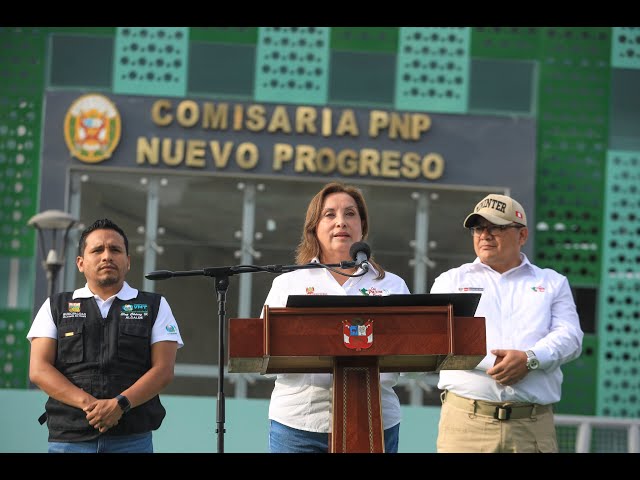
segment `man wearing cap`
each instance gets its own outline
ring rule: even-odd
[[[533,265],[521,250],[528,237],[526,214],[519,202],[505,195],[491,194],[480,201],[462,223],[470,230],[477,259],[447,271],[435,279],[430,293],[450,293],[469,292],[482,294],[475,315],[486,319],[487,356],[472,370],[441,370],[438,386],[442,391],[442,405],[437,443],[437,452],[558,452],[552,405],[560,400],[563,375],[560,366],[580,356],[583,336],[570,286],[566,277],[551,269],[543,269]]]

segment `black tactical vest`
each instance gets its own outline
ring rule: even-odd
[[[159,294],[139,291],[137,298],[125,301],[115,298],[106,318],[103,319],[94,297],[74,299],[71,291],[53,295],[50,300],[52,316],[57,328],[57,352],[54,366],[75,385],[90,393],[98,399],[113,398],[136,382],[151,366],[150,344],[152,327],[158,314],[161,298]],[[84,411],[62,403],[50,397],[45,404],[50,441],[72,442],[92,440],[102,434],[89,424]],[[166,413],[157,395],[123,415],[118,424],[101,435],[125,435],[148,432],[159,428]]]

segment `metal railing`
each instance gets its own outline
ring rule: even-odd
[[[590,453],[640,453],[640,419],[631,419],[608,417],[555,414],[555,419],[559,448],[561,452]]]

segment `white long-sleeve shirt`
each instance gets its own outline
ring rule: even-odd
[[[434,282],[430,293],[482,293],[475,316],[485,317],[486,329],[487,355],[474,370],[441,370],[438,387],[464,397],[495,402],[511,401],[544,404],[556,403],[560,400],[563,375],[559,366],[576,358],[581,354],[583,335],[571,290],[566,277],[551,269],[542,269],[530,263],[525,254],[521,253],[521,265],[501,274],[476,259],[473,263],[469,263],[442,273]],[[531,371],[524,379],[512,386],[502,386],[484,372],[494,365],[496,357],[489,352],[493,349],[533,350],[540,363],[539,368]]]
[[[278,374],[276,380],[269,407],[269,418],[292,428],[313,432],[326,433],[331,432],[332,416],[332,374]],[[271,307],[285,307],[289,295],[369,295],[374,296],[396,294],[409,294],[410,292],[404,280],[395,274],[388,272],[382,280],[376,280],[377,273],[372,267],[363,277],[350,278],[341,286],[328,270],[320,268],[314,269],[303,269],[283,274],[275,278],[265,303]],[[380,373],[380,382],[383,428],[388,429],[400,423],[401,417],[400,402],[393,388],[398,379],[398,373]],[[362,273],[360,268],[355,274]]]

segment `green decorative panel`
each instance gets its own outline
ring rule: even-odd
[[[0,310],[0,388],[28,388],[29,343],[26,337],[31,324],[31,310]]]
[[[180,97],[186,94],[187,79],[186,77],[189,54],[189,32],[187,27],[118,27],[115,42],[113,92],[119,94],[129,94],[171,96]]]
[[[114,44],[113,37],[103,36],[89,36],[56,34],[50,36],[50,57],[49,86],[60,87],[94,88],[104,90],[111,90],[112,81],[113,57]]]
[[[609,135],[609,150],[624,151],[640,151],[640,95],[638,95],[638,85],[640,85],[640,69],[630,69],[612,68],[611,73],[610,114]]]
[[[34,255],[35,230],[27,226],[27,220],[37,212],[39,172],[40,131],[44,72],[45,44],[45,36],[41,30],[25,28],[0,28],[0,217],[0,255],[11,257],[30,257]]]
[[[472,59],[471,64],[469,103],[468,109],[469,113],[479,114],[514,115],[533,116],[535,112],[535,95],[537,76],[537,65],[534,61],[479,59]]]
[[[609,27],[581,30],[576,28],[556,29],[545,29],[542,44],[538,112],[538,153],[536,183],[536,228],[535,259],[540,266],[553,268],[568,276],[573,286],[597,286],[600,276],[599,270],[605,159],[608,135],[609,61]]]
[[[33,306],[33,292],[31,286],[35,284],[35,257],[8,257],[0,256],[0,310],[9,309],[31,309]]]
[[[555,62],[567,63],[572,60],[580,60],[580,66],[584,66],[593,61],[609,63],[611,40],[611,27],[544,27],[542,30],[540,59]]]
[[[259,27],[254,95],[255,100],[263,102],[298,103],[305,105],[323,105],[327,102],[329,51],[329,27]]]
[[[403,110],[455,113],[466,113],[467,103],[469,84],[469,59],[470,27],[401,27],[400,32],[396,76],[395,109]]]
[[[472,27],[471,56],[475,58],[483,57],[495,59],[538,59],[541,27]]]
[[[617,68],[640,69],[640,27],[613,27],[611,46],[611,66]]]
[[[597,337],[591,333],[591,335],[585,334],[583,341],[582,355],[573,361],[565,364],[561,367],[563,374],[562,394],[561,401],[554,406],[555,413],[577,415],[595,415],[596,407],[596,384],[594,380],[597,374]]]
[[[255,65],[255,46],[236,44],[222,44],[199,42],[191,42],[190,47],[188,94],[198,96],[214,96],[218,99],[232,97],[244,99],[253,99],[253,84]]]
[[[258,27],[190,27],[190,41],[212,42],[217,43],[254,45],[257,43],[258,31]]]
[[[339,104],[356,105],[361,104],[369,106],[378,105],[386,108],[393,104],[393,98],[395,75],[396,54],[338,51],[333,51],[331,55],[330,82],[330,103]]]
[[[374,52],[396,53],[398,45],[399,27],[331,27],[331,49],[334,51],[338,50],[351,51]]]
[[[116,27],[41,27],[50,33],[76,33],[92,35],[101,35],[113,37],[116,31]]]
[[[601,284],[598,333],[600,340],[597,410],[597,415],[640,418],[640,320],[640,152],[612,152],[608,154],[607,169],[603,266],[603,280]]]

